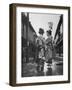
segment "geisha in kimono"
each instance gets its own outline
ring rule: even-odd
[[[53,52],[53,38],[51,34],[52,32],[53,31],[49,30],[45,33],[47,33],[47,38],[45,42],[46,44],[46,48],[45,52],[46,50],[45,55],[46,61],[48,64],[48,66],[51,66],[52,64]]]
[[[45,40],[43,36],[44,32],[44,31],[41,27],[39,30],[39,35],[36,40],[37,48],[37,58],[38,56],[37,61],[38,66],[37,69],[39,71],[43,71],[44,67],[45,55]]]

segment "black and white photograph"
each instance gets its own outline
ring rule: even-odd
[[[21,76],[24,77],[45,76],[64,75],[63,74],[63,15],[61,14],[49,14],[51,13],[46,14],[40,13],[36,13],[22,12],[21,15],[21,54],[22,52],[21,57]]]
[[[11,32],[10,30],[11,38],[11,45],[10,43],[11,48],[10,67],[11,72],[10,73],[10,83],[14,85],[40,85],[44,84],[61,83],[66,83],[70,82],[70,9],[69,7],[55,6],[42,5],[18,4],[12,4],[11,8],[10,8],[12,11],[10,15],[13,15],[13,18],[9,18],[11,19],[11,28],[10,26]]]

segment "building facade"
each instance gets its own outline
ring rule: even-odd
[[[29,13],[22,13],[21,16],[21,26],[22,24],[21,28],[22,26],[21,30],[22,32],[21,33],[22,37],[21,35],[22,39],[21,42],[22,42],[21,46],[22,44],[22,50],[21,48],[22,52],[22,61],[24,62],[28,62],[33,59],[34,59],[35,55],[36,46],[35,43],[35,39],[37,36],[35,31],[33,27],[29,21]]]
[[[55,46],[56,53],[57,55],[62,57],[63,55],[63,14],[62,16],[61,14],[60,19],[58,23],[55,35],[54,40],[56,45]]]

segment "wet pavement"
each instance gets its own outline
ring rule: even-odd
[[[45,61],[44,66],[44,70],[39,72],[38,70],[37,72],[37,64],[33,62],[28,63],[24,63],[22,66],[22,77],[26,77],[37,76],[48,76],[59,75],[63,75],[63,60],[59,60],[55,59],[57,60],[52,60],[52,64],[53,65],[49,66],[48,65]]]

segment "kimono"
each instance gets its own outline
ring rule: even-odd
[[[39,36],[36,41],[37,45],[37,57],[38,69],[40,68],[38,67],[42,67],[43,70],[45,58],[45,38],[44,40],[43,36]]]
[[[47,38],[45,42],[46,44],[46,49],[45,54],[46,62],[48,63],[52,63],[53,50],[53,43],[52,36],[51,36]]]
[[[45,43],[45,38],[44,40],[43,36],[39,36],[37,39],[37,43],[38,51],[38,58],[43,59],[45,59],[45,45],[44,47]]]

